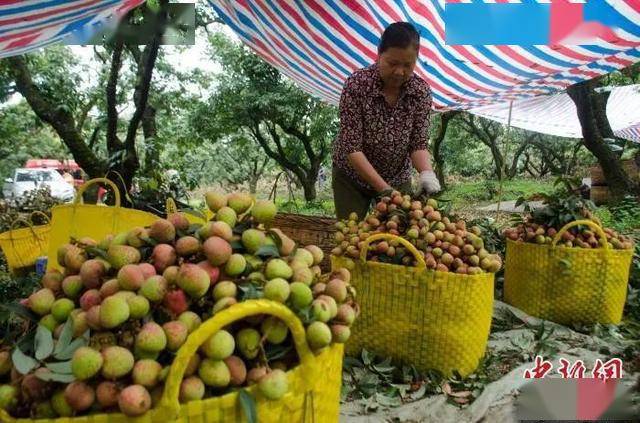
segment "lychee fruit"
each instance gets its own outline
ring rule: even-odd
[[[252,198],[249,194],[245,193],[230,193],[227,197],[228,206],[232,209],[239,215],[245,213],[251,206],[253,202]]]
[[[248,229],[243,232],[241,237],[242,243],[247,251],[252,254],[256,253],[260,247],[264,245],[265,239],[265,233],[259,230],[255,229]]]
[[[51,404],[54,410],[58,416],[63,417],[70,417],[73,415],[74,411],[68,403],[65,398],[64,390],[58,390],[52,395],[51,400]]]
[[[312,253],[313,259],[313,265],[320,265],[322,262],[324,258],[324,252],[318,246],[314,245],[309,245],[304,247],[307,250]]]
[[[311,285],[314,279],[314,273],[310,268],[306,267],[299,267],[293,271],[292,280],[296,282],[301,282],[309,286]]]
[[[165,333],[167,340],[167,348],[171,351],[176,351],[183,345],[186,340],[189,333],[187,326],[183,323],[179,321],[172,321],[165,323],[162,327]]]
[[[269,280],[264,287],[264,297],[271,300],[276,301],[283,303],[287,300],[290,294],[290,288],[289,284],[285,279],[279,278]]]
[[[126,321],[130,315],[129,307],[126,300],[115,295],[106,298],[100,305],[100,325],[105,328],[110,329],[117,327]]]
[[[89,379],[99,372],[103,363],[103,358],[100,352],[88,347],[79,347],[74,353],[71,362],[72,373],[76,379],[81,380]]]
[[[281,320],[273,316],[269,316],[262,322],[261,329],[262,333],[271,344],[279,344],[283,342],[286,338],[288,334],[288,328],[286,324]]]
[[[145,280],[145,278],[141,268],[137,265],[129,264],[122,267],[118,272],[117,277],[119,284],[120,289],[130,291],[137,291],[141,287]]]
[[[231,228],[235,227],[237,220],[237,214],[232,208],[228,207],[221,207],[217,212],[215,216],[216,221],[221,221],[226,223]]]
[[[87,311],[92,307],[101,303],[102,299],[100,292],[96,289],[91,289],[84,292],[80,298],[79,303],[82,310]]]
[[[212,285],[216,284],[219,278],[220,274],[220,270],[218,267],[212,266],[209,262],[205,260],[198,263],[198,266],[205,270],[209,276],[210,282],[211,286]]]
[[[200,251],[200,243],[196,237],[190,236],[185,236],[180,238],[176,241],[175,250],[177,255],[183,257],[187,257],[196,254]]]
[[[245,271],[247,264],[246,260],[243,255],[239,254],[232,254],[229,259],[226,263],[225,268],[225,272],[227,275],[232,277],[241,275]]]
[[[75,299],[78,298],[84,287],[79,275],[72,275],[65,278],[62,283],[62,289],[65,296],[71,299]]]
[[[322,322],[328,322],[331,318],[331,310],[329,305],[324,301],[317,299],[312,302],[312,309],[311,309],[314,320]]]
[[[180,212],[176,212],[168,215],[167,220],[172,223],[176,230],[185,231],[189,229],[190,223],[185,213]]]
[[[198,233],[201,239],[205,240],[213,236],[216,236],[223,239],[229,243],[233,238],[233,231],[231,227],[225,222],[219,221],[212,222],[210,221],[201,227]]]
[[[80,269],[80,277],[86,289],[94,289],[99,287],[103,276],[105,275],[106,271],[105,263],[101,260],[95,259],[90,259],[83,263]]]
[[[237,304],[237,302],[236,298],[230,297],[225,297],[216,302],[212,308],[212,314],[215,314],[235,304]]]
[[[265,271],[265,276],[269,279],[281,278],[284,279],[289,279],[293,276],[293,272],[289,265],[285,261],[281,259],[272,259],[267,263]]]
[[[198,299],[205,295],[210,285],[210,278],[206,271],[194,264],[187,263],[181,266],[177,277],[177,285],[192,298]]]
[[[223,298],[228,297],[236,297],[237,293],[237,286],[234,282],[230,281],[224,281],[217,283],[214,287],[212,292],[214,300],[217,301]]]
[[[351,332],[349,326],[344,325],[333,324],[330,328],[332,334],[332,338],[333,342],[340,343],[345,343],[350,336]]]
[[[330,328],[324,323],[319,321],[315,321],[308,326],[306,330],[306,335],[307,341],[312,350],[318,350],[327,346],[331,343],[332,336]]]
[[[165,295],[163,303],[168,310],[175,315],[178,315],[186,311],[189,307],[189,306],[185,292],[179,289],[177,290],[170,291]]]
[[[147,299],[152,302],[161,302],[166,294],[168,289],[168,285],[164,277],[157,275],[152,276],[145,281],[140,288],[139,295],[141,295]]]
[[[227,196],[228,195],[212,191],[205,192],[205,200],[208,207],[212,212],[216,212],[227,205]]]
[[[62,287],[62,281],[65,277],[58,270],[54,269],[46,272],[44,276],[42,277],[41,284],[43,288],[47,288],[56,293],[60,291]]]
[[[199,354],[195,353],[190,358],[184,374],[185,376],[186,377],[194,375],[197,371],[201,362],[201,359]]]
[[[312,303],[313,299],[313,294],[311,288],[305,284],[301,282],[295,282],[290,285],[290,297],[291,303],[295,309],[300,310],[306,307]]]
[[[248,385],[250,385],[258,383],[261,378],[267,374],[267,369],[264,367],[257,367],[250,369],[247,373],[247,375],[246,380]]]
[[[142,227],[136,227],[132,229],[127,233],[126,240],[127,244],[133,247],[137,248],[141,248],[146,244],[145,239],[149,238],[148,230]]]
[[[98,403],[102,409],[108,409],[114,407],[118,404],[118,399],[120,392],[117,384],[113,382],[109,381],[104,381],[99,384],[96,389],[96,398]]]
[[[135,248],[130,246],[124,245],[111,245],[107,253],[108,257],[108,262],[117,270],[121,269],[124,266],[130,264],[136,264],[140,262],[141,258],[140,252]]]
[[[126,376],[133,369],[134,363],[134,355],[127,349],[120,346],[109,346],[102,350],[103,363],[101,371],[102,376],[106,379],[113,380]]]
[[[202,322],[201,318],[195,313],[191,311],[185,311],[179,315],[178,320],[184,324],[187,328],[189,334],[199,327]]]
[[[297,249],[294,255],[294,260],[299,260],[306,264],[307,267],[310,267],[314,265],[314,258],[312,253],[308,250],[303,248],[298,248],[300,249]]]
[[[348,304],[342,304],[338,307],[338,311],[335,320],[349,326],[353,323],[356,317],[356,313],[353,307]]]
[[[153,252],[151,256],[151,261],[157,272],[164,272],[166,268],[175,264],[177,259],[177,255],[175,249],[171,245],[165,244],[159,244],[154,247]]]
[[[138,295],[131,297],[126,300],[129,307],[130,313],[130,319],[141,319],[149,313],[150,309],[150,305],[149,300],[141,295]]]
[[[331,312],[331,318],[334,318],[337,314],[337,309],[338,311],[336,300],[335,302],[334,298],[326,295],[320,295],[317,299],[317,300],[326,302]],[[326,294],[326,289],[325,292]]]
[[[223,360],[227,366],[229,370],[230,374],[230,386],[242,386],[246,380],[247,374],[247,370],[244,361],[240,357],[232,355],[232,356],[227,357]]]
[[[202,361],[199,368],[198,374],[202,381],[207,385],[216,388],[223,388],[229,385],[230,381],[230,373],[228,368],[224,361],[207,358]]]
[[[77,412],[85,411],[91,407],[95,400],[95,392],[92,387],[84,382],[78,381],[69,384],[65,389],[64,394],[64,398],[71,408]]]
[[[176,234],[176,229],[171,222],[165,219],[158,219],[152,223],[149,229],[149,236],[154,239],[160,243],[170,243],[174,241]]]
[[[42,316],[50,313],[51,308],[55,301],[55,296],[52,290],[47,288],[43,288],[30,295],[28,300],[29,308],[35,313]]]
[[[5,350],[6,351],[0,351],[0,376],[3,376],[10,373],[12,366],[12,360],[9,351]]]
[[[341,280],[336,278],[329,281],[326,286],[324,294],[329,296],[333,298],[337,303],[341,303],[345,301],[347,297],[347,287],[345,283]]]
[[[228,332],[224,330],[220,330],[207,339],[201,347],[205,355],[209,358],[217,360],[221,360],[230,356],[233,352],[235,348],[235,341],[233,336]]]
[[[119,283],[117,279],[111,279],[103,283],[99,290],[100,295],[103,299],[113,295],[120,290]]]
[[[279,369],[274,369],[261,378],[258,383],[258,388],[262,395],[271,400],[277,400],[283,397],[288,392],[288,380],[285,372]]]
[[[139,416],[147,412],[151,407],[151,397],[148,391],[142,385],[129,385],[121,391],[118,399],[118,403],[120,411],[127,416],[132,417]]]
[[[191,376],[182,380],[180,388],[179,398],[180,402],[185,403],[191,401],[195,401],[200,400],[204,397],[205,391],[205,386],[203,381],[199,377],[195,376]]]
[[[54,301],[52,305],[50,310],[51,314],[55,319],[56,321],[61,323],[66,321],[71,312],[76,307],[73,301],[67,298],[61,298]]]
[[[145,280],[153,276],[157,275],[156,269],[155,268],[152,264],[148,263],[140,263],[138,265],[142,272],[143,276]],[[167,245],[165,244],[159,244],[162,245]]]
[[[251,360],[257,357],[261,340],[261,336],[259,332],[252,328],[241,329],[236,335],[235,340],[236,345],[241,354],[246,358]]]
[[[39,368],[33,373],[28,374],[24,376],[20,384],[22,396],[28,400],[34,400],[36,401],[46,399],[49,395],[51,387],[49,383],[39,378],[37,374],[50,373],[49,369],[42,367]]]
[[[18,402],[19,393],[16,387],[11,385],[5,384],[0,386],[0,409],[10,411],[17,406]]]
[[[85,251],[75,246],[71,246],[73,247],[67,248],[64,259],[66,269],[74,274],[79,273],[82,265],[87,259]]]
[[[159,383],[159,377],[162,367],[156,360],[143,359],[136,362],[132,371],[132,379],[134,384],[145,386],[147,388],[152,388]]]
[[[100,321],[100,311],[101,305],[96,305],[98,306],[94,306],[86,312],[86,322],[89,327],[93,330],[101,330],[102,328]]]
[[[251,214],[255,222],[262,224],[267,224],[271,223],[274,219],[277,213],[277,209],[275,204],[271,201],[267,200],[259,200],[255,202],[255,203],[251,211]]]
[[[167,344],[167,338],[161,326],[154,322],[147,322],[142,328],[138,334],[137,333],[135,344],[139,349],[151,352],[159,352],[166,348]]]

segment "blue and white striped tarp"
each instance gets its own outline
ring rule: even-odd
[[[407,21],[414,23],[421,33],[421,47],[416,73],[431,84],[436,110],[464,109],[521,98],[551,94],[577,82],[593,78],[627,66],[640,60],[640,0],[588,0],[607,2],[609,10],[622,25],[614,37],[589,46],[478,46],[446,45],[443,15],[446,0],[208,0],[218,15],[236,32],[243,42],[308,92],[330,103],[337,104],[344,81],[351,72],[376,61],[378,40],[385,27],[392,22]],[[491,2],[546,2],[550,0],[491,0]]]

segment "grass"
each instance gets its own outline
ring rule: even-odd
[[[468,208],[471,204],[472,206],[489,204],[498,201],[499,195],[499,180],[483,180],[481,181],[462,181],[449,183],[447,190],[442,193],[440,197],[451,201],[453,209]],[[503,188],[502,201],[515,200],[521,196],[529,196],[538,193],[543,192],[547,193],[553,191],[553,180],[517,179],[503,181]]]

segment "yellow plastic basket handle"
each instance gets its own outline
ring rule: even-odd
[[[27,226],[30,230],[36,240],[40,244],[41,239],[35,230],[33,223],[25,219],[21,218],[16,218],[12,223],[8,232],[9,239],[13,248],[17,248],[15,244],[16,240],[14,237],[14,232],[17,224],[23,224]],[[18,251],[18,249],[15,250]]]
[[[594,222],[590,220],[577,220],[567,224],[560,229],[552,241],[551,246],[556,247],[557,242],[561,239],[562,235],[571,228],[575,226],[584,225],[588,226],[596,232],[601,239],[606,240],[606,235],[600,226]],[[610,249],[608,242],[604,242],[604,249]]]
[[[382,240],[396,240],[404,246],[408,251],[412,253],[417,262],[417,268],[426,268],[426,264],[423,256],[410,242],[403,238],[392,234],[384,233],[379,234],[375,234],[368,237],[364,242],[363,248],[360,253],[360,260],[365,263],[369,246],[371,242]]]
[[[43,212],[39,211],[35,210],[37,211],[34,211],[30,214],[29,219],[33,225],[33,219],[34,215],[42,216],[45,220],[45,225],[48,224],[50,224],[50,219],[48,215]]]
[[[169,197],[166,201],[166,214],[169,215],[178,212],[177,206],[173,198]]]
[[[77,204],[82,202],[82,197],[85,191],[91,186],[98,183],[102,183],[110,187],[114,193],[115,199],[115,207],[120,207],[121,203],[120,192],[117,186],[110,180],[106,178],[95,178],[88,181],[79,188],[75,198],[73,204]]]
[[[266,314],[274,316],[282,320],[288,327],[292,335],[297,353],[300,359],[300,365],[308,369],[312,368],[315,357],[308,347],[304,328],[300,320],[289,308],[278,302],[267,300],[248,300],[232,306],[216,314],[198,327],[188,338],[178,351],[167,376],[163,396],[159,404],[158,408],[167,421],[177,418],[180,409],[179,396],[180,386],[187,366],[191,358],[202,344],[212,335],[235,321],[251,316]]]

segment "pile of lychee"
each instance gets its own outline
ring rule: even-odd
[[[472,275],[487,272],[496,272],[502,267],[502,258],[497,254],[493,254],[485,248],[481,229],[477,226],[467,229],[465,221],[447,216],[439,209],[437,200],[429,199],[424,203],[394,190],[389,196],[382,197],[375,206],[373,212],[360,221],[354,212],[350,215],[348,220],[337,222],[335,236],[336,246],[332,251],[333,255],[346,257],[352,260],[357,260],[366,246],[365,240],[374,234],[387,233],[403,238],[412,244],[425,261],[427,268],[442,272],[452,272]],[[368,244],[365,259],[375,262],[382,262],[412,266],[417,264],[417,258],[396,239],[375,241]]]
[[[73,323],[73,338],[89,335],[89,343],[74,350],[68,369],[74,380],[69,383],[55,382],[41,376],[50,370],[42,365],[22,375],[13,363],[11,350],[0,351],[0,406],[16,417],[47,418],[118,412],[131,416],[142,415],[157,404],[163,393],[164,382],[176,353],[195,329],[208,318],[242,301],[263,298],[284,304],[297,314],[305,326],[307,342],[312,351],[318,352],[334,343],[343,343],[350,337],[350,328],[358,311],[348,269],[340,269],[331,274],[321,275],[319,265],[323,258],[322,250],[313,245],[298,248],[294,241],[270,225],[278,210],[271,201],[255,201],[247,194],[206,193],[206,201],[215,217],[203,225],[191,224],[184,213],[175,213],[144,228],[140,227],[97,241],[85,238],[60,246],[57,261],[62,270],[49,271],[42,278],[41,287],[21,303],[40,318],[39,324],[52,332],[54,343],[58,342],[68,320]],[[258,315],[235,322],[209,337],[190,360],[180,387],[179,400],[185,402],[221,395],[249,385],[257,385],[256,394],[271,400],[279,399],[289,390],[286,371],[298,365],[299,361],[288,326],[275,316]]]
[[[573,227],[562,233],[557,245],[561,247],[572,247],[588,249],[601,248],[607,243],[610,248],[621,250],[634,248],[634,244],[631,238],[619,233],[611,228],[603,228],[606,239],[601,238],[596,231],[585,225]],[[525,223],[521,223],[514,227],[505,229],[502,234],[508,239],[512,240],[543,245],[552,243],[560,229],[547,224],[534,222],[528,219]]]

